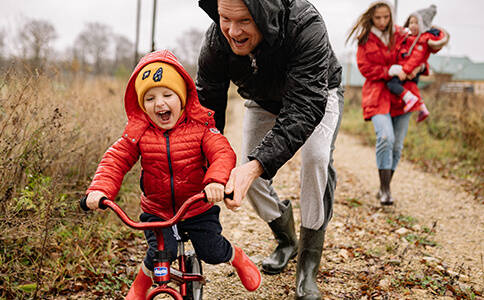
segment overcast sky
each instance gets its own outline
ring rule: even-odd
[[[134,42],[136,21],[136,0],[0,0],[0,30],[7,31],[7,50],[15,51],[15,43],[11,36],[27,18],[47,20],[53,24],[59,36],[54,45],[57,50],[62,51],[67,47],[72,46],[75,39],[87,22],[99,22],[110,26],[115,33],[124,35]],[[484,19],[482,15],[484,8],[484,0],[398,0],[397,15],[397,24],[402,25],[409,14],[415,10],[427,7],[431,4],[437,4],[437,13],[433,23],[447,29],[451,34],[450,44],[439,53],[443,55],[466,56],[477,62],[484,62]],[[207,15],[199,8],[197,0],[157,0],[156,48],[160,49],[174,46],[177,38],[185,31],[193,27],[205,30],[211,22]],[[344,42],[348,32],[358,17],[373,0],[310,0],[322,14],[327,26],[333,47],[340,58],[355,54],[356,44],[346,45]],[[153,11],[153,0],[142,0],[141,8],[140,51],[148,51],[151,47],[151,22]]]

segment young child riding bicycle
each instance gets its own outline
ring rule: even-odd
[[[198,202],[190,207],[184,219],[176,225],[177,231],[186,232],[198,257],[209,264],[217,264],[227,262],[234,266],[245,288],[250,291],[256,290],[261,284],[261,276],[259,270],[240,248],[234,246],[221,235],[222,228],[219,219],[220,208],[213,203],[224,200],[224,187],[236,162],[235,154],[226,138],[216,129],[212,111],[200,105],[194,82],[173,54],[166,50],[149,53],[141,59],[132,74],[125,91],[125,106],[128,122],[121,138],[108,149],[100,162],[92,182],[86,193],[86,204],[91,209],[97,209],[99,201],[102,197],[114,200],[121,186],[123,178],[141,156],[141,208],[143,212],[139,219],[144,222],[152,222],[166,220],[174,216],[185,200],[204,190],[207,196],[208,202]],[[151,274],[157,242],[154,232],[147,230],[145,234],[149,247],[140,269],[125,299],[143,299],[152,284]],[[163,233],[165,246],[172,262],[176,257],[177,247],[174,228],[164,228]]]

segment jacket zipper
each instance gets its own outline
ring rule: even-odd
[[[164,135],[166,139],[166,145],[168,162],[170,174],[171,193],[171,197],[173,210],[173,215],[177,214],[176,213],[175,200],[174,181],[173,171],[170,153],[170,145],[169,136],[168,132],[165,132]]]
[[[251,53],[248,54],[248,55],[251,62],[252,73],[255,74],[257,74],[258,70],[258,68],[255,55]]]

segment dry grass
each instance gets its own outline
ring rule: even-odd
[[[18,74],[10,70],[0,81],[0,229],[1,234],[0,265],[0,297],[13,298],[36,297],[51,289],[61,274],[55,271],[61,271],[67,260],[67,250],[80,240],[72,237],[71,231],[79,222],[81,214],[77,206],[78,197],[87,185],[103,152],[121,134],[125,121],[123,98],[124,83],[105,78],[63,78],[62,74],[49,77],[32,73]]]
[[[123,293],[127,287],[135,269],[130,262],[132,249],[136,248],[132,243],[140,243],[139,236],[143,233],[135,233],[119,224],[118,220],[110,214],[88,213],[81,212],[78,206],[78,200],[87,187],[104,152],[121,134],[126,122],[123,101],[126,80],[95,77],[82,77],[62,74],[42,75],[35,73],[16,73],[13,69],[0,78],[0,179],[0,245],[0,299],[44,298],[93,288],[95,294],[119,290]],[[119,196],[130,216],[135,217],[140,208],[137,202],[139,195],[138,181],[139,169],[137,165],[124,182]],[[136,199],[128,203],[129,198]]]

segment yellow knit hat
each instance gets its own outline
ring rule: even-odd
[[[159,86],[168,88],[174,91],[179,97],[181,101],[181,108],[183,109],[186,103],[187,91],[186,84],[183,78],[173,66],[169,64],[161,62],[153,62],[143,67],[143,69],[139,72],[135,82],[135,89],[137,93],[139,104],[142,110],[146,112],[144,105],[144,95],[150,88]]]

